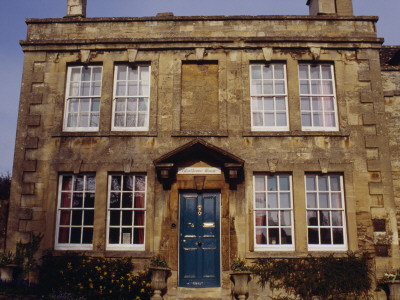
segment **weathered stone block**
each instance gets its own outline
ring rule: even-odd
[[[381,171],[382,169],[382,162],[379,160],[368,160],[367,163],[367,167],[368,171]]]
[[[39,138],[37,137],[27,137],[25,141],[25,148],[28,149],[37,149],[38,147]]]
[[[28,103],[33,104],[40,104],[42,103],[43,95],[42,93],[33,93],[26,96],[26,98]]]
[[[383,184],[381,183],[380,183],[373,182],[369,183],[369,191],[371,195],[376,195],[383,194]]]
[[[36,170],[37,165],[37,161],[35,160],[29,160],[31,161],[25,160],[22,165],[23,171],[30,172],[35,172]]]
[[[26,118],[26,122],[27,126],[40,126],[41,116],[39,115],[31,115]]]
[[[33,183],[23,183],[22,186],[22,195],[33,195],[35,192],[35,184]]]

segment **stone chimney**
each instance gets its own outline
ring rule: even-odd
[[[86,18],[86,12],[87,0],[67,0],[67,13],[66,17],[82,17]]]
[[[307,0],[307,4],[309,7],[309,11],[310,15],[327,15],[348,16],[353,16],[353,11],[352,0]]]

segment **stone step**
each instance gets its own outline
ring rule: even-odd
[[[230,290],[226,289],[218,288],[177,288],[175,289],[168,289],[168,293],[164,297],[165,300],[231,300],[232,298],[230,294]]]

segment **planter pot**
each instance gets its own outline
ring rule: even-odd
[[[233,272],[230,274],[230,278],[234,285],[233,288],[233,292],[235,296],[239,299],[246,299],[249,293],[248,283],[250,282],[251,278],[251,272],[243,271],[239,271],[241,272]]]
[[[153,300],[159,299],[163,299],[162,294],[166,294],[165,293],[167,289],[167,278],[171,276],[171,272],[169,268],[159,267],[149,267],[149,271],[151,272],[151,288],[153,289],[154,293],[154,295],[150,298]]]
[[[388,299],[391,300],[400,300],[400,280],[395,280],[397,281],[393,281],[387,282],[387,284],[389,288],[390,294]]]
[[[9,282],[13,281],[13,273],[17,265],[11,264],[3,266],[0,267],[0,278],[2,282]]]

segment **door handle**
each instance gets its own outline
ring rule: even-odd
[[[200,241],[197,242],[197,243],[200,248],[202,246],[202,242]]]

